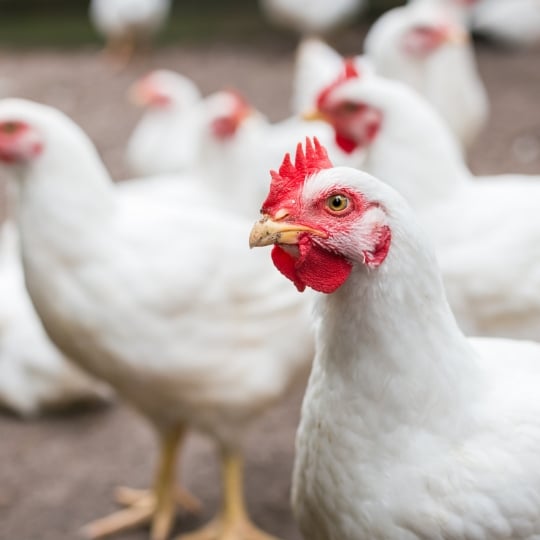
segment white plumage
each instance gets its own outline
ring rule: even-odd
[[[249,224],[207,204],[205,192],[192,186],[184,198],[166,197],[159,184],[152,195],[151,181],[113,185],[89,140],[80,129],[58,111],[24,100],[4,100],[0,105],[1,155],[11,156],[19,192],[18,220],[27,286],[37,310],[53,340],[85,369],[111,384],[122,397],[149,419],[163,438],[165,451],[156,494],[158,498],[152,538],[166,538],[172,514],[172,458],[178,433],[189,427],[207,433],[219,443],[231,475],[240,475],[237,454],[247,425],[280,399],[291,384],[311,366],[312,337],[308,322],[309,303],[299,298],[267,266],[263,256],[250,254],[246,240]],[[245,524],[230,519],[226,510],[220,523],[225,532]],[[236,478],[226,489],[226,497],[242,483]],[[140,519],[141,506],[133,509]],[[154,514],[155,501],[147,513]]]
[[[202,104],[200,152],[196,174],[212,193],[216,193],[228,209],[242,214],[254,219],[259,207],[265,196],[270,170],[276,167],[282,157],[297,141],[309,136],[317,136],[331,147],[333,151],[341,156],[341,152],[332,143],[333,133],[324,122],[308,122],[294,116],[276,123],[270,123],[264,115],[255,109],[236,93],[226,92],[218,92],[205,99]],[[235,126],[233,131],[226,137],[217,133],[222,122]]]
[[[216,92],[201,100],[190,83],[177,73],[159,71],[150,75],[135,86],[133,94],[137,101],[151,101],[153,96],[157,106],[150,109],[133,134],[128,147],[128,158],[134,170],[146,174],[185,173],[206,188],[225,209],[253,218],[257,216],[257,209],[264,198],[270,169],[274,168],[286,151],[305,136],[317,136],[331,147],[336,156],[344,160],[341,152],[332,144],[333,132],[324,122],[306,122],[295,116],[276,123],[270,123],[266,117],[237,92],[230,90]]]
[[[535,339],[540,337],[540,301],[536,292],[540,284],[540,254],[537,248],[540,244],[540,224],[538,217],[540,186],[538,178],[516,175],[505,175],[474,180],[464,163],[457,146],[438,115],[418,94],[400,83],[373,76],[365,79],[350,80],[334,90],[328,98],[328,111],[343,102],[359,104],[367,109],[359,111],[360,117],[371,111],[379,111],[380,124],[373,139],[362,147],[360,167],[396,188],[418,213],[425,228],[434,240],[451,306],[463,330],[468,334],[474,334]],[[347,128],[351,137],[358,121],[352,118]]]
[[[311,110],[315,106],[319,93],[334,81],[344,69],[344,59],[338,52],[321,40],[314,38],[309,38],[301,41],[297,49],[293,82],[292,108],[293,114],[302,115]],[[374,72],[374,67],[367,57],[359,55],[351,59],[359,73],[364,76]]]
[[[540,0],[480,0],[472,10],[472,27],[474,31],[511,46],[520,47],[528,47],[540,42]]]
[[[61,354],[49,340],[35,312],[25,286],[16,230],[12,223],[6,221],[0,228],[0,330],[0,405],[24,417],[34,416],[44,411],[67,407],[77,402],[101,401],[111,397],[111,392],[102,384],[92,380]]]
[[[443,117],[453,133],[464,147],[470,146],[486,122],[488,114],[488,98],[477,70],[472,47],[468,41],[466,30],[455,12],[440,2],[431,2],[423,0],[389,10],[373,24],[365,40],[365,52],[373,63],[378,75],[402,81],[423,95]]]
[[[96,29],[106,39],[109,52],[120,57],[124,61],[128,61],[138,45],[147,45],[165,23],[171,7],[171,0],[91,0],[89,11],[90,18]]]
[[[193,168],[198,150],[197,116],[198,104],[201,98],[200,91],[192,80],[178,73],[166,70],[155,70],[135,83],[130,92],[130,96],[135,103],[146,108],[143,116],[135,128],[128,142],[126,160],[133,174],[143,176],[172,173],[184,173]]]
[[[350,20],[364,7],[364,0],[259,0],[262,10],[273,23],[303,35],[321,35],[329,33]]]
[[[327,232],[328,239],[304,233],[313,243],[350,262],[352,269],[344,284],[331,294],[318,296],[316,311],[316,357],[302,409],[302,418],[297,437],[293,490],[293,507],[305,540],[418,540],[422,539],[459,540],[481,539],[532,540],[540,536],[540,476],[537,465],[540,448],[540,346],[534,343],[495,339],[466,339],[459,330],[446,300],[435,257],[406,203],[393,189],[362,172],[342,167],[315,173],[298,192],[297,205],[284,205],[290,216],[278,220],[281,231],[298,223]],[[334,219],[312,211],[321,208],[332,194],[346,194],[353,207],[352,213]],[[380,228],[392,233],[384,260],[376,266],[368,264],[362,250],[376,247]],[[271,231],[272,213],[262,226]]]

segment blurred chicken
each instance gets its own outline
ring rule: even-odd
[[[198,150],[197,117],[197,106],[201,98],[200,92],[196,85],[188,78],[175,72],[164,70],[158,70],[150,73],[135,83],[130,90],[130,97],[135,104],[145,107],[145,113],[130,138],[127,149],[127,162],[133,174],[143,176],[170,173],[184,173],[193,168]]]
[[[147,175],[180,173],[196,178],[226,209],[255,218],[254,209],[264,197],[267,173],[293,143],[306,136],[317,136],[331,146],[341,159],[345,159],[342,152],[333,143],[333,130],[324,122],[315,123],[305,121],[297,116],[273,124],[236,90],[222,90],[202,99],[189,82],[177,73],[160,71],[150,74],[135,85],[132,94],[136,101],[149,105],[149,111],[132,136],[128,149],[128,158],[134,170]]]
[[[365,41],[365,52],[374,65],[377,73],[382,76],[402,81],[416,90],[426,98],[441,115],[464,148],[470,147],[488,118],[488,98],[476,66],[473,49],[469,42],[467,30],[454,11],[442,3],[424,0],[390,10],[377,20],[369,31]]]
[[[322,149],[308,145],[305,154],[299,149],[294,166],[288,158],[273,181],[263,208],[263,219],[254,226],[249,243],[255,246],[274,244],[272,256],[275,266],[302,290],[307,286],[325,294],[318,294],[315,314],[316,356],[304,402],[297,438],[292,499],[295,513],[305,540],[427,540],[469,540],[473,539],[532,540],[540,537],[540,471],[537,465],[540,453],[540,347],[537,343],[495,339],[466,339],[458,328],[447,301],[435,257],[408,205],[397,192],[365,173],[344,167],[333,168]],[[490,279],[489,271],[478,279]]]
[[[324,117],[333,125],[339,142],[353,154],[360,149],[359,164],[362,169],[386,182],[399,191],[419,214],[424,225],[435,243],[451,306],[463,330],[469,334],[540,339],[540,297],[536,292],[540,286],[540,178],[517,175],[486,177],[477,182],[465,165],[458,146],[439,116],[421,96],[403,84],[373,75],[364,79],[354,78],[346,80],[331,89],[319,103],[319,118]],[[502,261],[503,254],[511,254],[509,261]]]
[[[122,64],[127,64],[138,47],[148,47],[152,39],[165,23],[171,7],[171,0],[91,0],[90,7],[90,17],[95,27],[106,39],[106,52]]]
[[[292,109],[293,114],[300,115],[314,106],[319,93],[339,76],[344,67],[343,57],[323,41],[315,38],[309,38],[303,40],[298,47],[296,55],[293,83]],[[347,60],[355,70],[365,75],[374,71],[374,67],[367,57],[358,55]]]
[[[472,11],[472,27],[474,31],[504,44],[516,47],[528,47],[540,43],[540,0],[482,0],[477,2]]]
[[[366,0],[260,0],[260,6],[270,21],[276,25],[293,31],[303,36],[322,35],[328,34],[352,20],[364,7]]]
[[[22,100],[0,101],[0,160],[14,176],[19,194],[18,220],[26,279],[31,296],[51,338],[85,369],[111,384],[122,397],[150,421],[161,439],[161,458],[152,495],[128,494],[132,507],[87,527],[88,536],[99,537],[152,519],[152,540],[164,540],[170,531],[177,494],[173,486],[176,451],[187,429],[196,429],[211,436],[219,445],[223,467],[224,501],[220,515],[203,530],[182,538],[228,540],[272,540],[249,523],[242,494],[242,442],[245,429],[271,406],[280,401],[295,379],[304,377],[312,361],[312,337],[309,322],[309,300],[300,300],[260,257],[250,255],[245,238],[251,224],[207,204],[205,192],[191,185],[184,198],[165,196],[160,182],[145,181],[113,184],[90,141],[74,123],[54,109]],[[193,507],[193,501],[184,493],[182,500]]]
[[[413,2],[426,1],[442,4],[457,12],[473,32],[487,37],[502,44],[514,47],[529,47],[536,44],[540,41],[540,0],[408,0]]]
[[[345,159],[342,152],[333,142],[333,132],[324,121],[312,124],[296,116],[272,124],[236,91],[223,91],[211,95],[203,101],[201,111],[201,136],[198,166],[195,171],[196,176],[202,178],[205,184],[212,193],[216,193],[229,210],[242,213],[252,218],[256,217],[254,210],[263,199],[266,189],[265,179],[269,170],[277,163],[286,150],[298,140],[308,136],[316,136],[327,142],[341,159]]]
[[[33,417],[46,410],[64,408],[80,402],[102,401],[110,398],[112,394],[104,385],[92,380],[64,357],[50,342],[36,314],[26,290],[20,257],[16,231],[12,223],[6,222],[0,226],[0,319],[0,405],[23,417]]]

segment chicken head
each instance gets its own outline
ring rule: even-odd
[[[341,167],[333,168],[325,150],[315,138],[313,142],[307,138],[304,151],[300,143],[297,148],[294,165],[287,154],[278,172],[273,171],[270,192],[262,207],[263,217],[253,228],[250,238],[250,247],[274,244],[272,259],[277,269],[293,282],[300,292],[307,286],[322,293],[332,293],[346,281],[354,265],[361,264],[369,268],[376,268],[384,261],[390,248],[391,234],[384,210],[379,203],[362,190],[355,177],[364,173]]]

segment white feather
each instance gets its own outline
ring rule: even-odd
[[[103,35],[109,38],[114,37],[119,38],[131,33],[146,37],[151,36],[160,29],[165,22],[171,7],[171,0],[92,0],[90,4],[90,17],[97,30]]]
[[[111,393],[105,386],[85,375],[58,351],[49,340],[36,314],[25,287],[16,230],[12,223],[6,222],[0,227],[0,296],[3,300],[0,304],[0,404],[21,416],[33,416],[50,409],[58,409],[72,405],[76,402],[103,400],[111,397]]]
[[[518,47],[530,47],[540,42],[540,0],[481,0],[474,8],[472,12],[472,26],[474,31],[490,37],[507,45]]]
[[[433,52],[422,58],[413,57],[403,49],[402,40],[405,34],[415,26],[426,25],[446,25],[451,24],[458,28],[460,24],[457,15],[441,2],[430,2],[424,0],[390,10],[377,20],[371,28],[365,40],[365,53],[373,62],[378,75],[398,80],[412,87],[427,99],[446,121],[452,132],[464,147],[470,146],[486,122],[488,115],[488,97],[477,70],[472,46],[467,43],[446,43],[440,46]]]
[[[353,18],[364,6],[365,0],[261,0],[260,5],[263,11],[272,22],[277,25],[304,35],[317,35],[329,33]]]
[[[128,142],[126,159],[132,173],[139,176],[174,173],[184,173],[193,168],[198,149],[197,116],[197,106],[201,97],[199,89],[191,80],[175,72],[164,70],[157,70],[146,77],[147,83],[151,78],[151,83],[169,102],[165,105],[157,107],[149,105],[142,118],[135,128]]]
[[[466,167],[454,140],[437,114],[419,95],[399,82],[371,77],[365,80],[358,79],[344,84],[333,93],[332,100],[357,100],[379,109],[383,114],[381,129],[371,145],[363,151],[361,167],[398,190],[418,213],[423,225],[434,241],[450,303],[463,330],[468,334],[475,334],[534,339],[540,338],[540,304],[536,292],[540,284],[540,255],[536,248],[540,243],[540,222],[538,218],[540,183],[538,178],[515,175],[474,179]]]
[[[20,206],[18,216],[26,280],[35,306],[53,340],[85,369],[114,386],[118,393],[162,429],[182,423],[210,434],[224,444],[238,445],[248,422],[279,400],[295,379],[310,367],[312,340],[308,319],[309,299],[295,296],[284,279],[269,269],[264,254],[250,253],[248,246],[249,223],[225,213],[208,203],[205,192],[193,184],[188,191],[179,189],[176,197],[164,197],[171,184],[164,191],[159,181],[154,193],[149,180],[137,185],[113,185],[90,142],[78,127],[55,110],[22,100],[6,100],[0,103],[0,119],[18,118],[40,132],[46,149],[36,161],[19,171]]]
[[[406,540],[435,539],[446,540],[493,539],[504,540],[534,540],[540,535],[540,473],[536,466],[540,449],[540,401],[537,394],[540,381],[540,346],[536,343],[494,339],[466,339],[459,331],[448,306],[434,256],[405,202],[389,187],[359,171],[342,168],[317,173],[302,196],[303,207],[314,208],[313,192],[323,191],[330,178],[335,187],[358,191],[365,199],[385,209],[385,223],[393,232],[388,256],[378,269],[368,270],[356,259],[349,279],[334,294],[318,296],[316,356],[304,403],[297,439],[293,489],[293,507],[304,537],[311,540]],[[354,231],[349,243],[353,246],[364,241]]]

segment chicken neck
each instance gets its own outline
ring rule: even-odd
[[[362,429],[376,433],[382,423],[390,429],[403,425],[429,425],[450,432],[453,417],[460,423],[460,403],[466,403],[473,399],[476,387],[474,352],[457,326],[446,300],[440,276],[431,250],[423,248],[413,232],[402,229],[394,232],[390,252],[383,265],[373,272],[362,265],[355,266],[347,282],[333,294],[321,296],[318,303],[317,346],[318,353],[315,362],[314,377],[322,377],[328,394],[363,417]]]

